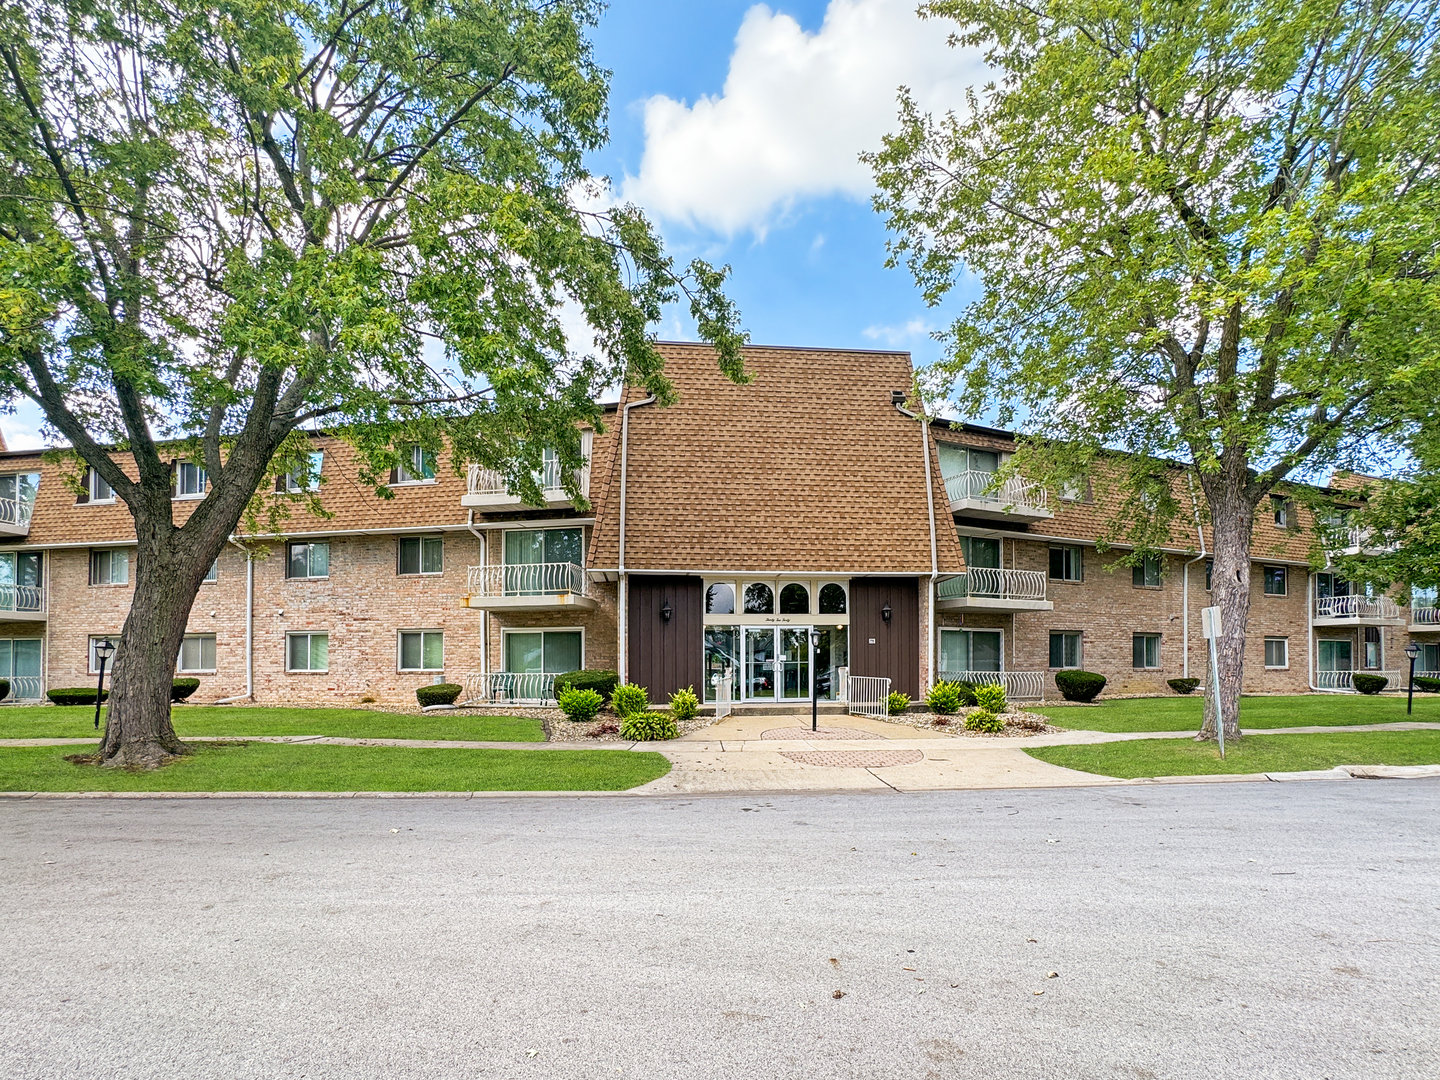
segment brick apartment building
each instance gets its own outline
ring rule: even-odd
[[[176,670],[202,679],[195,701],[319,702],[412,701],[415,687],[440,680],[466,683],[470,699],[547,700],[556,673],[582,667],[615,669],[659,699],[678,687],[781,708],[807,699],[840,700],[851,676],[881,676],[916,697],[938,677],[995,677],[1018,696],[1054,695],[1053,671],[1074,666],[1105,673],[1113,693],[1166,693],[1165,679],[1205,672],[1198,613],[1207,603],[1209,534],[1180,515],[1161,557],[1135,569],[1096,549],[1109,507],[1090,487],[1057,495],[1019,481],[991,492],[991,476],[1015,447],[1009,433],[970,425],[924,424],[904,409],[913,374],[907,353],[753,347],[746,351],[753,382],[737,387],[721,377],[706,346],[662,344],[680,401],[663,409],[632,389],[607,410],[603,433],[586,433],[589,467],[579,479],[591,508],[575,510],[551,462],[540,477],[546,505],[525,508],[496,475],[475,467],[464,475],[418,451],[392,478],[388,500],[360,481],[353,452],[337,438],[313,437],[325,518],[293,511],[282,535],[236,535],[198,594]],[[79,496],[38,452],[0,452],[0,676],[12,680],[11,700],[37,700],[45,689],[94,682],[93,642],[119,633],[132,599],[133,527],[127,510],[93,474]],[[1422,645],[1421,670],[1440,670],[1440,624],[1433,594],[1408,603],[1353,592],[1330,571],[1311,572],[1312,526],[1304,510],[1278,496],[1256,525],[1245,689],[1253,693],[1348,689],[1351,671],[1377,670],[1399,685],[1408,640]],[[176,518],[205,495],[203,469],[176,461]],[[1174,472],[1175,498],[1191,506],[1182,472]]]

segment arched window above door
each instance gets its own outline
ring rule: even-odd
[[[706,595],[706,614],[733,614],[735,610],[735,595],[733,587],[727,583],[720,582],[709,585]]]
[[[768,615],[774,613],[774,596],[773,591],[769,585],[761,582],[753,582],[745,586],[744,595],[744,614]]]
[[[831,582],[822,586],[819,595],[819,614],[846,614],[846,594],[844,586],[838,583]]]
[[[783,587],[780,594],[780,614],[810,614],[810,603],[809,590],[803,585],[799,583],[790,583]]]

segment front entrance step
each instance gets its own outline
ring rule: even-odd
[[[772,705],[742,704],[733,706],[729,715],[739,717],[749,717],[810,714],[811,706],[809,701],[799,700]],[[847,707],[842,703],[822,703],[818,705],[818,714],[827,716],[844,715]],[[708,706],[706,711],[713,715],[713,706]]]

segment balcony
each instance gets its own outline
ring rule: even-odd
[[[40,475],[29,473],[15,474],[0,474],[0,535],[24,537],[28,535]]]
[[[467,576],[469,592],[462,600],[462,606],[489,611],[519,610],[536,611],[593,610],[598,607],[598,601],[588,596],[588,582],[584,569],[572,562],[469,566]]]
[[[961,671],[942,671],[938,674],[942,682],[966,682],[975,685],[998,685],[1004,687],[1008,699],[1044,699],[1048,672],[1036,671],[999,671],[995,672]]]
[[[937,586],[937,610],[1049,611],[1054,604],[1046,599],[1046,574],[1035,571],[989,568],[973,568],[965,572],[940,582]]]
[[[1313,622],[1315,626],[1405,625],[1405,620],[1398,605],[1388,597],[1369,597],[1362,595],[1316,597]]]
[[[41,586],[0,584],[0,620],[5,622],[22,621],[44,622],[47,617],[46,590]]]
[[[944,481],[951,512],[981,519],[1034,521],[1052,518],[1053,514],[1048,508],[1048,492],[1040,485],[1029,483],[1017,477],[1010,477],[991,491],[995,478],[995,473],[978,470],[969,470],[949,475]]]
[[[472,464],[468,470],[467,493],[460,499],[463,508],[491,509],[522,506],[521,497],[508,492],[503,474],[495,470]],[[570,507],[572,502],[563,485],[563,474],[559,461],[547,450],[544,462],[534,478],[542,491],[544,508]],[[593,432],[583,432],[582,449],[586,463],[578,473],[579,492],[588,499]]]
[[[1354,692],[1352,677],[1357,674],[1380,676],[1387,679],[1387,690],[1405,689],[1407,682],[1407,674],[1398,671],[1368,670],[1355,671],[1347,670],[1328,671],[1323,670],[1315,672],[1315,686],[1321,691],[1345,691]]]
[[[1433,633],[1440,632],[1440,608],[1432,606],[1411,606],[1409,614],[1409,624],[1408,629],[1410,633]]]
[[[467,675],[465,681],[466,692],[465,705],[493,704],[553,704],[555,697],[554,686],[556,675],[552,673],[493,672],[488,673],[473,672]]]

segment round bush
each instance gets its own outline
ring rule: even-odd
[[[674,717],[667,713],[642,711],[624,715],[620,729],[622,738],[638,741],[657,741],[677,738],[679,734]]]
[[[1440,693],[1440,678],[1417,676],[1414,680],[1414,685],[1416,689],[1426,692]]]
[[[441,683],[418,687],[416,691],[417,700],[422,707],[445,704],[452,704],[458,699],[464,688],[460,684],[448,683]]]
[[[1201,680],[1196,678],[1176,678],[1167,680],[1167,685],[1178,694],[1187,695],[1191,694],[1199,687]]]
[[[952,713],[961,707],[962,699],[960,686],[954,683],[942,681],[936,683],[926,696],[926,703],[932,712],[942,715]]]
[[[555,691],[557,695],[564,689],[593,689],[600,694],[604,702],[609,702],[618,683],[618,675],[615,671],[599,669],[585,669],[557,675],[555,679]]]
[[[892,692],[888,695],[887,704],[888,713],[892,715],[902,714],[909,708],[911,698],[906,694],[897,691]]]
[[[96,687],[80,687],[78,688],[60,688],[47,691],[47,696],[55,705],[92,705],[96,703]],[[108,699],[109,691],[105,690],[101,697],[101,701]]]
[[[1096,673],[1079,670],[1064,670],[1056,672],[1055,681],[1058,689],[1066,700],[1080,702],[1089,702],[1099,695],[1107,681],[1104,676]]]
[[[602,695],[594,689],[568,688],[557,692],[557,704],[568,720],[575,722],[588,722],[594,720],[604,703]]]
[[[9,680],[5,679],[0,679],[0,700],[4,700],[9,694],[11,685]]]
[[[1369,695],[1379,694],[1388,684],[1388,677],[1369,674],[1357,673],[1352,676],[1352,686],[1362,694]]]
[[[646,688],[631,684],[616,686],[611,698],[612,707],[622,717],[645,712],[649,707],[649,700]]]
[[[676,722],[685,722],[695,719],[698,715],[700,703],[691,686],[670,694],[669,709]]]
[[[177,677],[172,681],[171,702],[180,702],[188,698],[198,690],[201,681],[197,678],[187,677]]]
[[[997,714],[1005,711],[1007,704],[1006,694],[1003,686],[986,684],[976,687],[974,692],[977,706],[985,712]]]
[[[1003,731],[1005,726],[1003,718],[992,712],[982,709],[978,709],[966,716],[965,725],[967,730],[990,734],[997,734]]]

